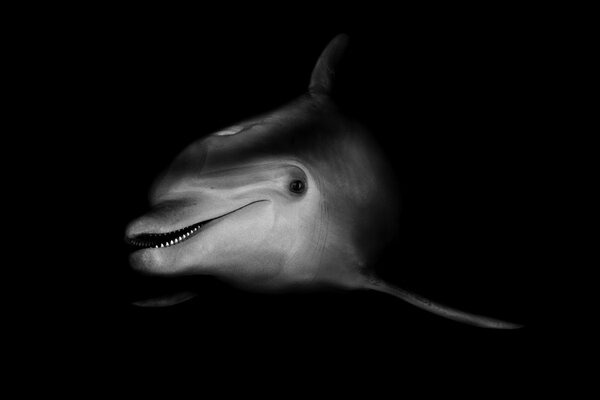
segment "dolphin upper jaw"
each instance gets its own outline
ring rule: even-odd
[[[212,221],[228,215],[238,210],[258,202],[267,202],[270,200],[264,199],[257,199],[255,200],[250,200],[231,202],[228,204],[203,204],[200,208],[198,205],[185,208],[187,209],[171,210],[164,212],[152,212],[142,216],[130,223],[126,229],[125,238],[126,242],[144,234],[167,234],[175,231],[182,230],[195,224]]]

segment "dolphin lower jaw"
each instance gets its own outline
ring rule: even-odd
[[[256,203],[268,201],[269,200],[256,200],[216,217],[199,222],[173,231],[160,233],[147,232],[129,235],[124,239],[126,243],[134,247],[134,250],[141,250],[145,249],[170,247],[181,243],[195,236],[199,233],[212,222],[216,222],[247,207]]]

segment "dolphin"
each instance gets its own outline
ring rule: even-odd
[[[184,149],[152,185],[149,195],[151,211],[130,223],[126,228],[125,241],[134,248],[128,261],[134,270],[153,275],[166,276],[210,275],[244,290],[260,292],[278,292],[326,288],[374,290],[392,295],[420,308],[449,319],[480,327],[510,329],[520,325],[458,310],[429,300],[380,279],[372,269],[385,247],[396,234],[400,200],[394,173],[367,128],[341,110],[332,98],[336,70],[348,42],[347,35],[337,35],[325,48],[314,67],[307,92],[293,101],[272,112],[240,122],[197,140]],[[135,303],[142,306],[162,306],[176,304],[193,297],[194,293],[186,293]]]

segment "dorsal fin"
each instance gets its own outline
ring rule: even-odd
[[[333,87],[336,70],[337,65],[342,57],[348,44],[348,36],[344,34],[340,34],[331,40],[320,56],[312,72],[309,88],[309,93],[312,95],[329,95]]]

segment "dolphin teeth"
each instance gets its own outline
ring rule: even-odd
[[[131,239],[126,241],[131,245],[141,249],[148,248],[163,248],[172,246],[186,240],[201,230],[201,229],[208,221],[197,223],[188,227],[165,233],[152,233],[142,234]]]

